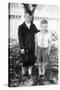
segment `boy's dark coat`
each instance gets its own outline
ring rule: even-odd
[[[25,50],[25,54],[23,56],[23,60],[22,61],[24,66],[29,66],[34,64],[35,60],[35,33],[39,32],[38,31],[33,23],[32,22],[29,30],[28,28],[25,23],[25,21],[23,24],[19,26],[18,31],[18,35],[20,48]]]

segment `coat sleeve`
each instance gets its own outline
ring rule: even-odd
[[[35,54],[37,57],[37,49],[38,45],[37,34],[35,34]]]
[[[25,49],[24,48],[22,37],[23,37],[22,34],[22,29],[20,25],[18,28],[18,35],[19,45],[21,49]]]
[[[39,31],[34,24],[34,32],[36,33],[40,32]]]

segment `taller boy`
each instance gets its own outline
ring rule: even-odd
[[[23,57],[21,58],[23,58],[22,63],[23,63],[23,67],[27,67],[28,69],[29,74],[31,74],[31,69],[32,65],[34,65],[36,57],[35,59],[35,33],[39,32],[38,31],[35,26],[31,21],[32,21],[32,16],[33,18],[32,13],[31,11],[26,12],[25,10],[25,15],[24,16],[25,20],[23,24],[19,26],[18,31],[19,44],[21,49],[21,53]],[[22,70],[24,71],[23,68]],[[24,75],[24,72],[23,73]]]

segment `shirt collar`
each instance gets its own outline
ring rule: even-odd
[[[30,29],[31,23],[26,23],[25,21],[26,26]]]

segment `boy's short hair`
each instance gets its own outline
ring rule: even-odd
[[[41,24],[48,24],[48,21],[44,19],[41,21]]]
[[[31,17],[32,15],[32,11],[31,10],[27,10],[27,12],[25,9],[25,13],[28,13]]]

